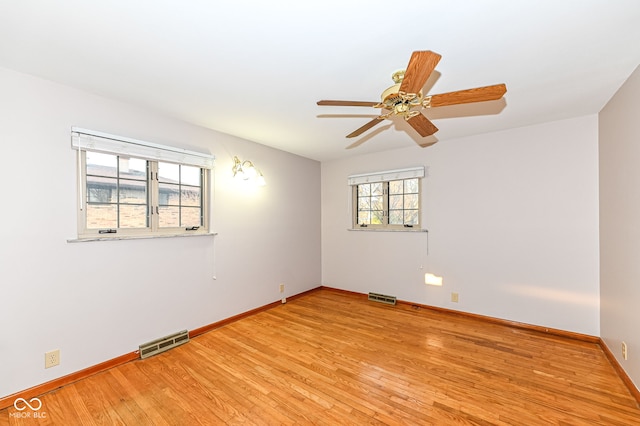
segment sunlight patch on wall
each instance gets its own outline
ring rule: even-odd
[[[570,304],[594,307],[599,307],[599,294],[588,294],[563,290],[542,287],[529,285],[510,285],[505,288],[509,292],[525,296],[529,298],[543,299]]]

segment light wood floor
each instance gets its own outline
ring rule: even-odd
[[[640,425],[640,410],[598,345],[404,305],[390,306],[367,301],[365,297],[328,290],[321,290],[196,337],[187,344],[148,359],[131,362],[41,396],[45,419],[17,418],[14,406],[0,412],[0,424],[110,425],[285,424],[341,425],[345,424],[478,425]]]

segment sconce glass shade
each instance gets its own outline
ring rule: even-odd
[[[443,278],[430,273],[426,273],[425,276],[425,284],[430,285],[438,286],[442,286]]]
[[[246,160],[242,161],[235,155],[233,158],[234,163],[232,169],[233,177],[245,181],[253,181],[259,186],[263,186],[267,184],[262,174],[255,166],[250,160]]]

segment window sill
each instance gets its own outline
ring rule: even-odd
[[[364,232],[406,232],[413,233],[428,232],[428,229],[414,228],[391,229],[379,228],[371,228],[366,227],[362,228],[348,228],[347,231]]]
[[[163,238],[181,238],[185,237],[189,238],[205,236],[213,236],[217,235],[216,231],[211,233],[185,234],[179,234],[155,235],[133,236],[105,237],[85,238],[67,239],[67,243],[78,243],[91,242],[102,241],[125,240],[152,239]]]

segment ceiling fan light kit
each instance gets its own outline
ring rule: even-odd
[[[442,56],[432,51],[414,51],[411,56],[406,70],[400,70],[393,73],[392,78],[395,84],[382,92],[381,102],[322,100],[316,103],[321,106],[353,106],[378,108],[384,111],[379,116],[347,135],[347,138],[352,138],[360,135],[384,120],[397,116],[404,118],[415,131],[423,138],[432,135],[439,130],[423,113],[423,109],[460,104],[498,100],[506,93],[506,84],[499,84],[433,95],[423,95],[423,87]]]

